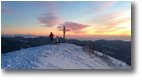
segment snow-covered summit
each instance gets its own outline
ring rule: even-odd
[[[102,53],[95,51],[93,52],[96,53],[92,56],[91,56],[86,52],[85,52],[83,47],[72,44],[63,43],[59,45],[47,45],[36,47],[25,49],[8,53],[3,55],[2,53],[1,58],[1,65],[2,69],[130,69],[132,68],[123,62],[106,55],[105,55]]]

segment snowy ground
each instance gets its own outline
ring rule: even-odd
[[[1,58],[1,65],[2,69],[130,69],[132,68],[123,62],[106,55],[103,54],[99,52],[95,51],[94,50],[95,54],[93,57],[89,57],[91,56],[83,50],[83,47],[77,46],[73,44],[62,43],[61,45],[48,45],[31,48],[21,50],[13,52],[8,53],[4,55],[2,53]]]

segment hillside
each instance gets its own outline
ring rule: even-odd
[[[102,53],[95,51],[94,52],[95,54],[90,56],[87,52],[85,52],[83,47],[79,46],[77,46],[73,44],[62,43],[61,45],[46,45],[37,47],[29,48],[17,51],[11,52],[4,54],[1,55],[1,65],[2,69],[130,69],[132,68],[123,62],[106,55],[105,55]]]

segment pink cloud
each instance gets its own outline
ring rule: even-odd
[[[105,11],[110,8],[115,4],[116,4],[116,1],[106,1],[108,2],[103,2],[97,10],[100,11]]]
[[[89,25],[82,24],[73,22],[63,22],[63,19],[58,16],[54,14],[48,13],[49,14],[45,14],[38,18],[39,22],[44,26],[46,27],[50,27],[57,26],[57,28],[61,29],[63,27],[58,25],[62,24],[65,25],[67,30],[77,33],[79,33],[77,32],[81,33],[84,31],[80,31],[83,29],[89,26]]]
[[[44,26],[49,27],[51,27],[61,24],[63,21],[60,17],[56,15],[51,13],[46,13],[48,14],[45,14],[39,17],[38,19],[40,23]]]
[[[90,8],[89,12],[86,13],[92,13],[90,14],[94,13],[97,13],[104,12],[108,10],[110,8],[115,4],[118,2],[115,1],[99,1],[101,2],[97,2],[95,7]]]
[[[87,27],[89,27],[89,25],[82,24],[73,22],[64,22],[63,26],[64,25],[65,25],[67,30],[77,33],[79,32],[80,33],[84,31],[80,31]],[[60,26],[57,28],[62,28],[62,26]]]
[[[48,13],[46,13],[40,16],[38,19],[41,24],[46,27],[50,27],[57,26],[62,23],[63,23],[63,19],[59,16],[58,15],[58,10],[57,12],[58,8],[57,10],[57,5],[55,1],[44,2],[40,1],[42,2],[34,3],[35,4],[39,6],[46,7],[47,7],[48,11]]]
[[[1,8],[1,12],[4,13],[10,14],[14,11],[12,9],[8,8]]]

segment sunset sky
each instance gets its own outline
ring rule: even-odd
[[[23,1],[18,2],[2,1],[1,8],[1,26],[2,28],[1,33],[4,34],[22,34],[43,35],[49,35],[50,32],[53,32],[57,37],[57,35],[61,36],[62,32],[57,28],[60,24],[64,24],[67,28],[69,30],[66,34],[68,35],[68,38],[87,39],[92,39],[96,38],[101,39],[119,39],[130,40],[131,38],[131,2],[127,1],[112,2],[108,1],[84,1],[86,2],[80,1],[68,1],[66,2],[60,1],[32,2],[27,1],[23,2]]]

